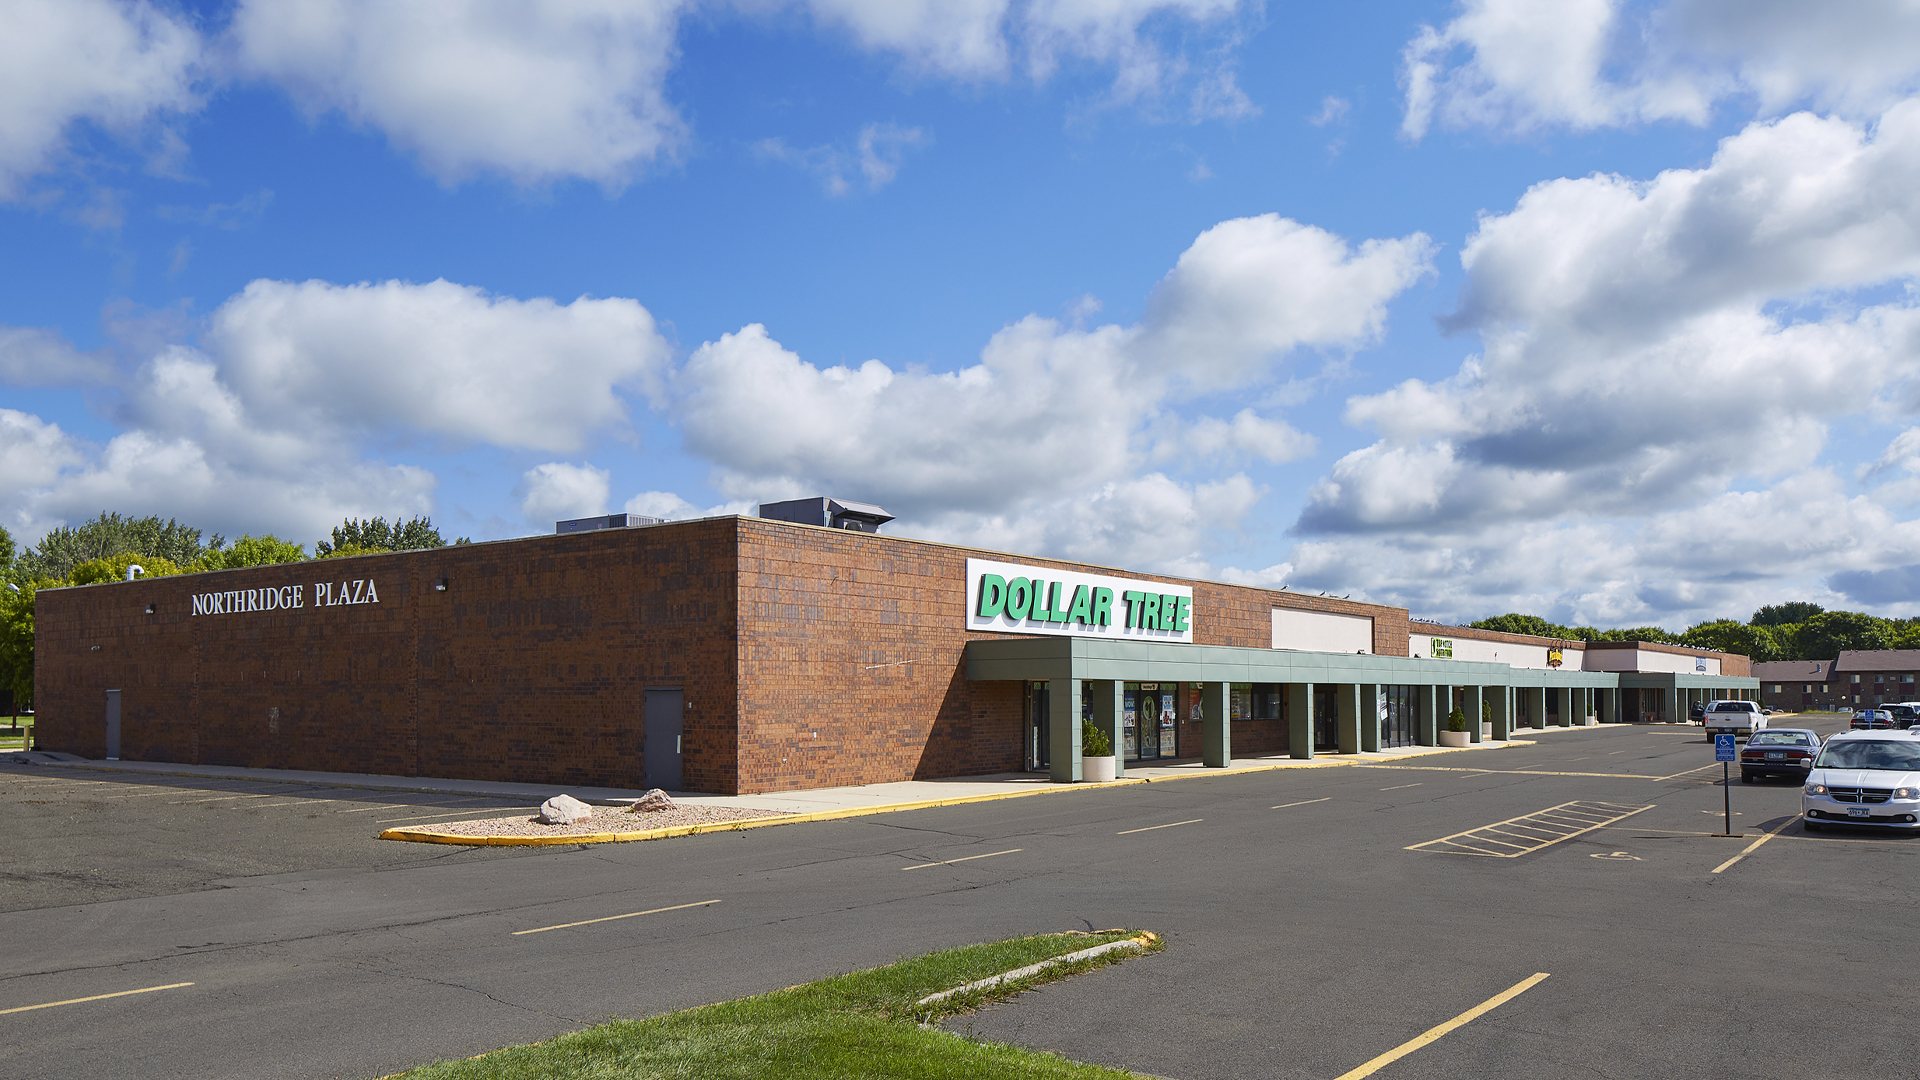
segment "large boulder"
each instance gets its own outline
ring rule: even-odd
[[[674,809],[677,803],[661,789],[655,788],[646,792],[632,805],[632,811],[638,813],[650,812]]]
[[[539,820],[543,823],[550,824],[571,825],[590,818],[594,812],[593,807],[569,795],[561,794],[546,801],[540,806]]]

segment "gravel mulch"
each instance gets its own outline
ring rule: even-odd
[[[595,807],[593,817],[571,825],[542,824],[535,815],[406,826],[405,830],[419,830],[449,835],[535,837],[583,835],[628,832],[756,818],[793,816],[785,813],[732,807],[681,804],[673,809],[636,813],[624,807]]]

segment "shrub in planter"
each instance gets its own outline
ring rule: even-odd
[[[1470,729],[1464,711],[1456,706],[1449,714],[1447,730],[1455,732],[1466,732]]]
[[[1111,740],[1106,730],[1096,726],[1085,726],[1083,730],[1083,757],[1104,757],[1113,754]]]
[[[1439,745],[1458,748],[1468,746],[1471,742],[1467,719],[1463,709],[1456,707],[1450,711],[1446,730],[1439,734]]]
[[[1116,778],[1116,767],[1111,738],[1105,730],[1095,726],[1087,726],[1083,728],[1082,749],[1082,777],[1084,781],[1097,782],[1111,781]]]

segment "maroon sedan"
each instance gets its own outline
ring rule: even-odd
[[[1740,753],[1741,781],[1751,784],[1757,777],[1784,776],[1803,783],[1811,770],[1813,760],[1821,745],[1820,736],[1808,729],[1769,728],[1754,732]]]

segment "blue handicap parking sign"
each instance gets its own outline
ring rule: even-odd
[[[1730,762],[1737,760],[1736,747],[1736,736],[1732,734],[1715,734],[1716,761]]]

